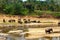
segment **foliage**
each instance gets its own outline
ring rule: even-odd
[[[21,0],[0,0],[0,12],[2,12],[6,14],[17,15],[26,15],[30,14],[28,15],[33,14],[33,16],[35,12],[36,15],[41,15],[43,13],[40,11],[47,11],[60,12],[60,5],[54,3],[54,1],[52,0],[50,2],[44,1],[31,0],[28,0],[24,2]],[[34,11],[37,10],[39,11]]]

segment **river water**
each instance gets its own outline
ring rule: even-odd
[[[46,40],[46,38],[42,38],[34,39],[25,39],[24,35],[23,35],[19,37],[8,36],[6,39],[7,40]],[[60,40],[60,37],[54,37],[50,40]],[[1,36],[0,35],[0,37],[1,37]],[[3,37],[3,36],[2,35],[2,37]]]
[[[60,37],[53,37],[52,39],[48,39],[51,40],[60,40]],[[40,38],[38,39],[27,39],[30,40],[46,40],[46,38]]]
[[[6,40],[46,40],[46,38],[41,38],[29,39],[25,39],[24,35],[23,35],[19,37],[17,36],[18,37],[12,36],[8,36],[7,35]],[[51,37],[53,38],[49,39],[50,40],[60,40],[60,37]],[[0,37],[4,37],[2,36],[0,36]]]
[[[24,35],[20,36],[22,37],[16,37],[8,36],[6,40],[46,40],[46,38],[42,38],[34,39],[25,39]],[[60,37],[54,37],[50,40],[60,40]],[[19,29],[21,30],[20,27]]]

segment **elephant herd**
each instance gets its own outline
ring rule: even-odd
[[[36,21],[37,20],[32,20],[32,21],[29,19],[18,19],[17,22],[20,24],[25,23],[40,23],[40,20]],[[10,23],[15,22],[17,21],[16,20],[12,19],[11,19],[7,21]],[[4,18],[3,20],[4,24],[6,21]]]

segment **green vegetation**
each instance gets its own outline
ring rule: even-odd
[[[58,15],[58,11],[59,13],[60,11],[60,5],[56,4],[55,4],[53,0],[49,1],[51,2],[49,3],[46,1],[41,1],[33,0],[35,1],[31,0],[28,0],[23,2],[22,0],[0,0],[0,14],[1,12],[7,14],[11,15],[9,14],[14,15],[39,15],[39,16],[44,13],[52,14],[52,15],[57,17],[58,16],[59,18],[60,14],[60,13]]]

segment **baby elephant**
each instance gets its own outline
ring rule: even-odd
[[[53,29],[51,28],[47,29],[44,31],[49,34],[53,32]]]

